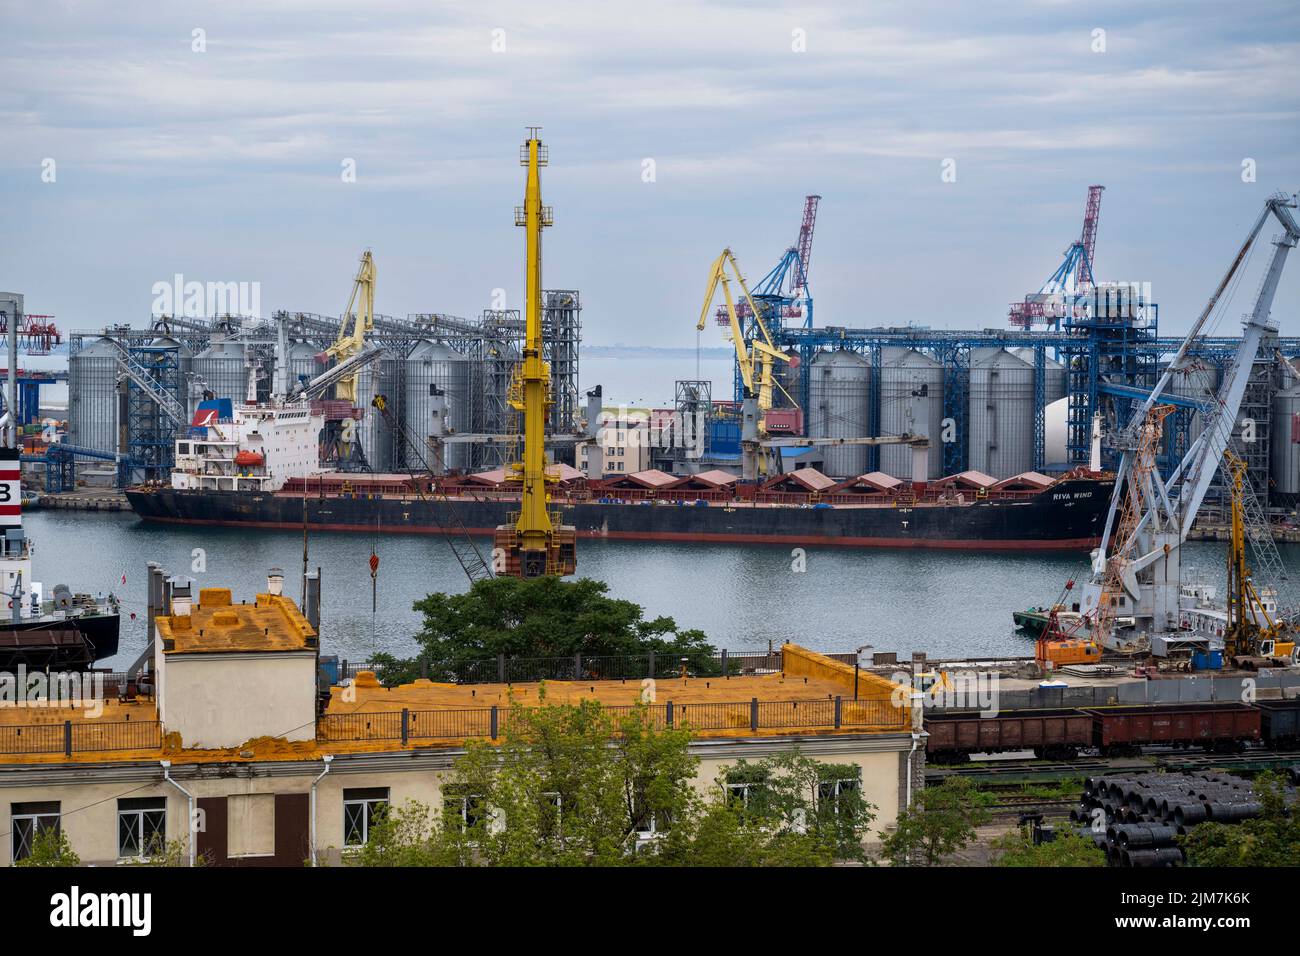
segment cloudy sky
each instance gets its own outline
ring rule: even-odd
[[[1004,325],[1006,303],[1041,285],[1079,229],[1088,184],[1105,184],[1097,257],[1099,278],[1151,282],[1165,331],[1185,330],[1270,191],[1300,189],[1300,8],[1285,0],[1250,4],[1108,2],[884,2],[777,4],[754,2],[403,2],[311,0],[129,3],[0,0],[5,50],[0,63],[0,287],[25,293],[29,313],[54,313],[66,329],[147,320],[158,280],[260,281],[262,310],[342,311],[360,250],[371,247],[378,266],[378,310],[476,315],[502,287],[510,307],[521,305],[523,235],[512,223],[523,185],[516,152],[527,124],[541,125],[552,156],[542,186],[556,219],[546,238],[545,285],[582,290],[587,343],[691,346],[709,261],[730,244],[750,279],[758,279],[795,239],[804,194],[823,195],[811,273],[821,325],[905,324],[979,328]],[[1278,296],[1285,329],[1300,300],[1299,264]],[[955,160],[956,182],[941,181],[944,160]],[[1243,182],[1243,161],[1253,160],[1257,182]],[[355,183],[341,175],[346,160],[355,161]]]

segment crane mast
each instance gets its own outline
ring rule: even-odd
[[[529,127],[529,135],[521,150],[520,164],[527,167],[526,187],[523,207],[516,207],[516,225],[524,227],[526,235],[526,278],[525,339],[522,364],[516,366],[510,389],[509,404],[523,416],[523,459],[512,464],[509,480],[521,482],[521,506],[512,523],[498,527],[494,544],[494,562],[500,572],[520,577],[573,574],[576,568],[576,535],[572,527],[560,527],[557,513],[549,512],[546,485],[551,478],[546,472],[544,433],[549,403],[549,368],[543,357],[541,250],[542,229],[552,225],[552,211],[541,202],[540,168],[548,163],[548,152],[537,135],[539,127]]]
[[[1114,493],[1100,545],[1093,555],[1093,580],[1084,586],[1080,610],[1093,621],[1093,632],[1103,640],[1111,638],[1109,622],[1116,615],[1133,616],[1137,631],[1160,635],[1178,630],[1181,591],[1180,546],[1186,540],[1229,443],[1254,361],[1266,336],[1278,332],[1270,314],[1277,286],[1289,252],[1300,239],[1300,231],[1290,211],[1297,206],[1294,197],[1279,193],[1270,197],[1211,298],[1156,385],[1114,441],[1121,452]],[[1166,481],[1157,469],[1146,467],[1153,413],[1172,376],[1190,350],[1242,264],[1271,214],[1285,231],[1273,239],[1274,250],[1251,312],[1244,317],[1242,340],[1216,394],[1205,409],[1205,429]],[[1137,514],[1127,514],[1125,508],[1137,508]]]
[[[354,281],[348,305],[342,317],[338,335],[334,343],[326,350],[326,354],[337,362],[341,363],[364,349],[367,334],[373,331],[374,323],[373,316],[376,270],[371,252],[368,248],[363,253],[358,271]],[[353,373],[340,379],[335,386],[335,398],[356,404],[358,376]],[[353,326],[349,332],[348,325],[351,320]]]

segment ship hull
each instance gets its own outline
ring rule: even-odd
[[[757,505],[738,501],[731,504],[555,502],[563,524],[574,526],[578,537],[632,540],[975,550],[1075,550],[1093,547],[1099,539],[1112,487],[1109,481],[1080,479],[1065,481],[1033,497],[905,507],[846,506],[826,507]],[[442,526],[463,525],[471,534],[490,535],[519,506],[511,501],[458,499],[451,503],[441,500],[294,495],[148,488],[127,490],[127,497],[138,516],[147,522],[301,530],[304,520],[311,530],[375,533],[442,533]]]

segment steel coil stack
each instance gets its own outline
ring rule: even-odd
[[[1108,866],[1145,867],[1181,865],[1184,861],[1184,852],[1177,844],[1177,837],[1202,822],[1235,823],[1258,816],[1263,811],[1250,781],[1221,773],[1205,772],[1201,773],[1158,773],[1088,778],[1080,805],[1070,811],[1070,821],[1080,827],[1078,832],[1107,853]]]

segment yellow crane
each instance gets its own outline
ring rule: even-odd
[[[1282,640],[1287,628],[1286,622],[1272,620],[1253,583],[1250,570],[1246,562],[1244,503],[1244,483],[1247,479],[1247,463],[1230,450],[1225,450],[1224,462],[1232,491],[1230,541],[1228,560],[1227,621],[1224,638],[1224,656],[1235,665],[1243,664],[1248,667],[1278,665],[1283,666],[1294,665],[1297,660],[1297,648],[1294,639]]]
[[[511,517],[513,523],[499,526],[494,537],[494,567],[500,573],[527,578],[571,574],[576,570],[576,534],[573,527],[560,525],[558,512],[549,511],[546,483],[555,479],[547,474],[544,444],[549,395],[549,368],[543,357],[541,249],[542,228],[552,225],[552,211],[541,202],[540,168],[548,164],[548,153],[537,134],[540,127],[530,127],[528,138],[521,149],[520,164],[528,168],[524,205],[515,209],[516,225],[526,228],[526,280],[525,339],[522,363],[515,368],[508,401],[523,417],[523,460],[512,464],[508,478],[521,483],[521,510]]]
[[[760,443],[766,436],[766,414],[772,407],[774,389],[780,389],[796,408],[798,404],[773,377],[773,362],[790,362],[790,357],[776,348],[763,318],[763,313],[752,298],[731,248],[725,248],[711,265],[708,285],[696,331],[704,331],[717,289],[721,285],[732,339],[745,392],[745,399],[756,403],[753,435],[742,434],[742,448],[744,452],[743,479],[752,480],[767,471],[766,454]],[[747,344],[729,284],[728,266],[753,316],[758,335]]]
[[[342,317],[338,335],[334,343],[326,349],[326,354],[339,363],[361,352],[366,345],[366,337],[374,328],[374,298],[376,271],[371,251],[367,248],[363,253],[358,271],[354,281],[348,305]],[[351,402],[355,407],[357,400],[358,373],[354,373],[339,380],[335,387],[335,398]],[[353,325],[349,331],[349,321]]]

